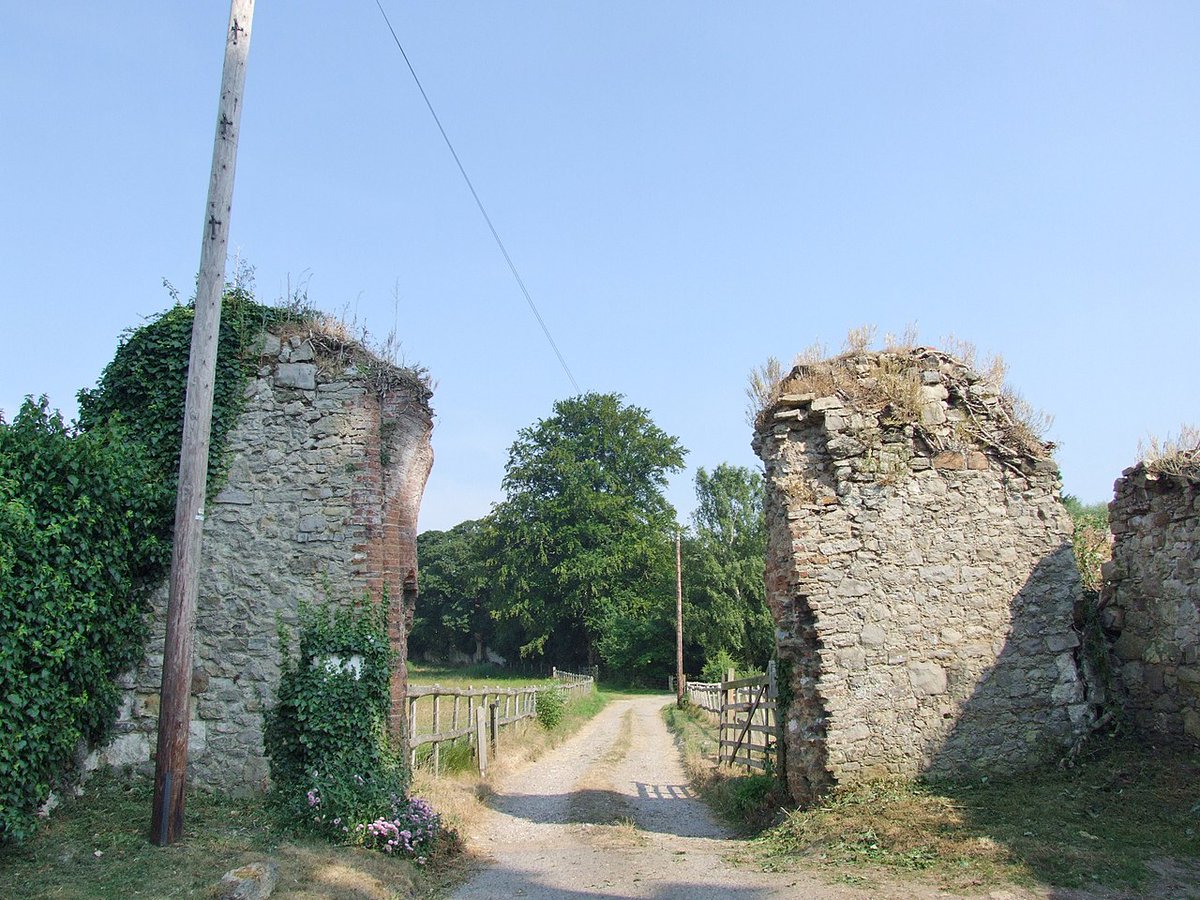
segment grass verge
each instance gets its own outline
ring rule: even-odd
[[[88,781],[85,795],[56,810],[34,837],[20,846],[0,846],[0,895],[27,898],[156,898],[208,896],[225,871],[268,857],[279,864],[280,876],[276,894],[302,900],[360,900],[439,895],[446,886],[459,880],[470,861],[462,858],[436,859],[422,870],[401,859],[296,834],[261,795],[238,797],[189,791],[183,840],[167,848],[154,847],[148,840],[153,785],[99,773]],[[437,779],[418,769],[411,793],[428,799],[450,828],[468,827],[475,822],[491,783],[505,772],[562,741],[603,708],[610,695],[596,692],[568,705],[562,723],[551,733],[533,723],[519,736],[502,735],[499,757],[485,781],[468,772]],[[529,679],[512,679],[512,684],[529,684]],[[472,673],[461,677],[483,682]],[[499,680],[488,676],[489,686]]]
[[[1089,757],[1074,769],[1047,769],[1014,777],[931,783],[880,782],[837,791],[816,808],[790,812],[786,821],[761,837],[756,847],[765,866],[788,865],[799,860],[826,869],[844,881],[869,880],[872,869],[894,874],[909,873],[950,890],[968,890],[1000,882],[1068,888],[1099,887],[1142,892],[1149,896],[1200,896],[1180,889],[1180,885],[1200,884],[1200,753],[1162,750],[1115,739],[1096,745]]]
[[[421,871],[406,861],[363,849],[332,845],[320,840],[295,836],[278,820],[262,795],[240,798],[189,792],[183,841],[162,849],[148,841],[153,786],[147,782],[126,782],[107,774],[98,774],[88,782],[86,795],[57,810],[25,845],[0,848],[0,882],[5,896],[33,898],[207,897],[226,870],[269,857],[279,864],[277,895],[328,900],[407,897],[426,894],[439,877],[438,871]]]
[[[738,775],[739,770],[717,767],[717,728],[711,716],[693,705],[680,710],[673,705],[666,708],[663,713],[668,726],[674,733],[682,751],[685,770],[702,798],[729,825],[741,834],[756,834],[780,820],[790,802],[785,789],[776,776],[763,774]]]
[[[702,796],[721,817],[744,832],[761,832],[752,845],[758,865],[767,870],[815,866],[832,880],[861,885],[906,877],[949,890],[970,892],[1005,884],[1136,892],[1138,896],[1200,897],[1200,751],[1158,748],[1129,739],[1097,737],[1074,769],[1049,768],[1013,777],[923,783],[908,781],[875,782],[838,790],[813,808],[783,811],[790,804],[771,777],[733,775],[716,767],[716,729],[702,710],[669,708],[663,712],[682,749],[688,774]]]

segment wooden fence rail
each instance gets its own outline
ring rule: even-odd
[[[735,679],[732,669],[723,682],[685,682],[687,700],[690,704],[711,714],[718,721],[719,735],[718,763],[742,766],[764,772],[782,771],[782,729],[779,711],[775,661],[771,660],[766,675]]]
[[[711,683],[685,681],[687,701],[697,707],[719,716],[721,700],[721,682]]]
[[[499,729],[536,717],[538,693],[552,688],[566,692],[568,701],[594,690],[594,677],[554,670],[556,685],[512,688],[480,687],[455,688],[438,685],[409,685],[407,702],[409,763],[413,769],[418,765],[418,747],[431,745],[429,761],[436,777],[441,768],[441,745],[465,738],[472,747],[482,774],[486,769],[490,751],[494,756]],[[428,697],[430,702],[421,704]]]

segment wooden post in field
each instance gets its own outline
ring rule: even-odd
[[[475,707],[475,719],[476,749],[479,772],[481,776],[486,774],[488,762],[487,717],[487,710],[483,705]]]
[[[219,327],[243,90],[251,35],[254,0],[232,0],[205,219],[190,352],[175,519],[158,727],[151,841],[163,847],[181,838],[184,812],[197,585],[206,495],[206,484]]]
[[[416,761],[417,755],[416,746],[414,740],[416,736],[417,722],[416,697],[407,697],[408,707],[408,725],[406,735],[406,741],[408,748],[408,752],[410,772],[416,768]]]
[[[681,552],[681,539],[677,531],[676,542],[677,582],[676,613],[676,681],[677,707],[681,709],[685,706],[686,689],[683,662],[683,632],[682,599]]]
[[[433,715],[432,730],[434,735],[440,735],[440,694],[435,693],[433,697]],[[433,768],[434,776],[437,777],[439,773],[440,759],[440,742],[435,740],[432,747],[433,759]]]

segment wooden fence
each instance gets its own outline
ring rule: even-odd
[[[430,686],[410,685],[407,698],[408,748],[410,766],[417,768],[419,747],[432,745],[428,760],[436,776],[441,771],[441,744],[464,739],[471,745],[481,773],[486,771],[489,755],[494,755],[500,729],[536,717],[538,692],[550,689],[549,685],[513,688],[483,687],[455,688],[435,684]],[[558,683],[552,687],[566,692],[568,701],[594,690],[594,676],[555,671],[553,676]]]
[[[719,722],[719,763],[742,766],[764,772],[782,772],[783,733],[779,712],[775,661],[771,660],[766,675],[735,679],[732,669],[724,681],[718,683],[686,682],[686,694],[690,703],[713,714]]]

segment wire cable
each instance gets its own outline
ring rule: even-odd
[[[409,58],[400,41],[380,0],[375,0],[388,29],[408,68],[420,93],[472,196],[526,301],[554,352],[562,368],[577,393],[582,392],[534,301],[471,180],[466,171]]]

